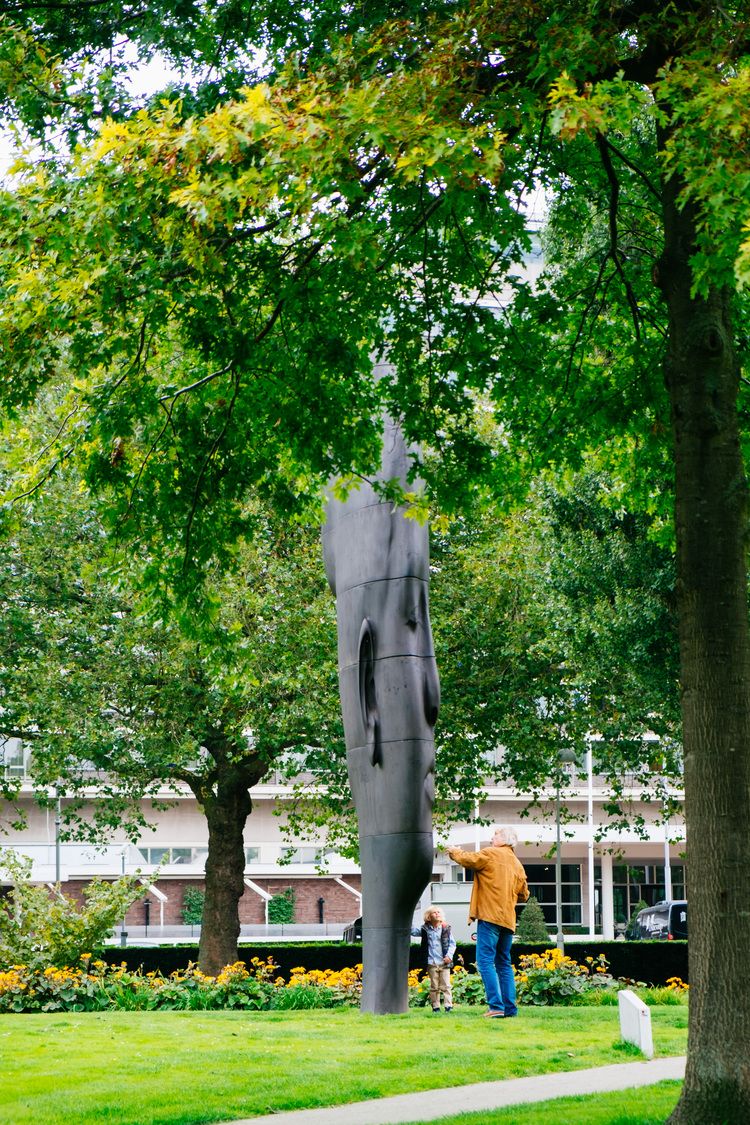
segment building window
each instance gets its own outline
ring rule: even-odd
[[[145,846],[139,845],[138,849],[146,864],[156,866],[179,865],[204,867],[208,853],[207,846]]]
[[[556,867],[554,863],[547,864],[524,864],[530,892],[540,903],[547,925],[554,927],[557,921],[556,912]],[[562,925],[567,926],[580,926],[582,921],[581,870],[580,864],[561,864],[561,905]]]
[[[311,846],[296,847],[286,847],[281,849],[280,860],[282,864],[298,864],[311,865],[320,864],[340,854],[333,848],[322,848]]]
[[[663,864],[650,864],[631,866],[622,864],[613,866],[613,889],[614,919],[616,925],[627,925],[638,902],[645,902],[648,906],[667,899],[665,884],[665,869]],[[671,874],[671,899],[685,899],[685,869],[683,864],[672,864],[670,868]],[[595,868],[595,879],[600,880],[600,867]]]
[[[281,862],[285,864],[303,864],[312,865],[322,862],[327,856],[335,854],[331,849],[325,850],[312,846],[297,847],[299,848],[286,847],[281,849]]]
[[[245,860],[246,866],[259,863],[260,861],[260,848],[257,846],[246,846],[244,850],[245,854]]]
[[[13,738],[0,742],[0,775],[9,778],[26,779],[30,774],[30,762],[31,756],[30,749],[25,747],[20,738]]]

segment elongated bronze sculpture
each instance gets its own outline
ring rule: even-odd
[[[428,611],[429,553],[428,528],[409,518],[365,484],[342,502],[330,498],[323,536],[326,573],[337,602],[339,680],[351,788],[358,817],[363,900],[363,1011],[381,1014],[403,1012],[408,1008],[408,968],[411,924],[415,906],[431,875],[433,854],[432,811],[434,796],[434,728],[439,706],[439,684]],[[410,459],[399,426],[386,418],[380,476],[382,480],[399,479],[406,488]]]

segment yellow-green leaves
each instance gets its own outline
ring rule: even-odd
[[[742,238],[736,263],[736,274],[738,285],[743,289],[750,285],[750,220],[744,224],[741,234]]]
[[[747,59],[728,65],[714,59],[697,58],[676,64],[665,72],[664,95],[668,100],[672,116],[670,135],[665,147],[664,160],[669,173],[679,178],[683,202],[694,206],[700,242],[693,264],[695,291],[705,292],[711,283],[745,286],[750,278],[748,263],[750,257],[750,65]]]
[[[362,79],[355,74],[342,84],[340,60],[302,80],[290,69],[272,88],[264,84],[243,89],[240,97],[199,118],[182,119],[179,104],[166,105],[152,116],[140,112],[129,124],[104,122],[97,144],[80,161],[82,176],[96,178],[101,162],[131,177],[141,174],[171,185],[166,202],[184,210],[193,222],[211,227],[249,217],[266,219],[278,200],[292,213],[313,216],[321,201],[332,196],[349,199],[368,194],[376,166],[387,166],[395,179],[412,182],[425,174],[469,184],[478,176],[492,182],[502,170],[503,134],[486,121],[470,122],[465,115],[467,97],[456,97],[453,68],[461,65],[460,45],[444,39],[437,50],[425,46],[425,66]]]
[[[552,85],[548,98],[551,109],[550,121],[552,130],[564,140],[571,140],[582,132],[592,136],[628,125],[634,115],[640,114],[644,108],[652,106],[653,102],[647,90],[624,80],[622,73],[611,81],[579,83],[564,71]]]

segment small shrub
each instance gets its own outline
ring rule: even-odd
[[[293,888],[290,887],[272,896],[268,903],[268,920],[270,924],[289,924],[293,922],[295,911],[295,893]]]
[[[14,882],[11,893],[0,900],[0,969],[19,964],[41,967],[55,966],[59,968],[77,964],[84,953],[101,949],[115,924],[122,918],[131,904],[148,893],[149,884],[140,882],[139,876],[124,876],[114,881],[104,881],[95,877],[83,890],[84,905],[61,892],[59,885],[51,890],[45,885],[32,883],[29,878],[30,865],[9,852],[0,851],[0,865]]]
[[[200,925],[202,922],[205,898],[205,892],[196,888],[185,888],[183,895],[183,902],[181,912],[182,922],[186,925]]]
[[[526,943],[535,943],[540,942],[549,944],[549,934],[542,909],[536,897],[531,895],[520,913],[516,930],[516,937],[518,941]]]

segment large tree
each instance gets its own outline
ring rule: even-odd
[[[236,501],[249,482],[264,483],[278,502],[293,503],[322,475],[370,470],[376,462],[374,418],[383,404],[402,417],[406,431],[444,454],[430,479],[453,496],[489,462],[463,434],[478,393],[493,387],[499,418],[546,451],[554,416],[557,454],[602,441],[602,418],[638,445],[664,439],[661,404],[671,419],[691,910],[691,1018],[688,1071],[674,1122],[741,1120],[750,1115],[747,1045],[750,999],[734,987],[750,952],[750,933],[742,920],[749,887],[744,852],[750,800],[750,673],[745,552],[746,490],[739,421],[740,353],[735,325],[737,282],[747,275],[748,34],[745,5],[691,1],[597,3],[468,1],[451,5],[403,3],[396,20],[373,29],[383,8],[314,6],[308,21],[286,20],[278,5],[259,5],[249,35],[266,33],[281,56],[302,35],[304,49],[273,80],[204,116],[191,116],[176,102],[128,125],[104,126],[98,146],[71,169],[39,171],[3,203],[3,338],[12,399],[31,394],[64,361],[82,377],[70,400],[66,443],[83,436],[92,479],[118,479],[156,497],[147,514],[128,501],[120,509],[143,534],[158,526],[180,526],[187,557],[204,562],[210,510],[220,539],[239,529]],[[629,306],[632,323],[617,334],[589,315],[573,338],[573,362],[529,371],[503,359],[511,333],[471,296],[502,281],[502,264],[519,252],[518,196],[538,177],[563,197],[606,200],[607,243],[594,281]],[[624,253],[622,217],[646,190],[653,201],[654,291],[645,309],[638,253]],[[395,362],[396,380],[374,385],[367,375],[373,346]],[[602,331],[608,339],[596,365],[575,363]],[[523,315],[537,324],[550,316],[550,302],[530,300]],[[180,362],[168,366],[159,348],[167,337]],[[502,455],[491,463],[497,475],[514,466]],[[581,297],[588,311],[600,306],[590,293]],[[663,369],[664,391],[652,376]]]
[[[284,755],[316,751],[334,759],[341,742],[332,647],[333,613],[320,567],[315,535],[268,518],[256,509],[256,541],[239,552],[232,576],[215,576],[207,582],[213,611],[201,620],[190,614],[157,617],[138,590],[137,574],[144,564],[140,552],[119,547],[107,537],[89,496],[65,477],[23,509],[5,538],[0,567],[0,690],[4,733],[24,738],[32,749],[32,781],[41,802],[52,792],[63,793],[63,831],[71,838],[109,839],[116,828],[141,841],[164,801],[164,789],[189,787],[206,819],[208,832],[204,908],[199,955],[201,969],[212,974],[237,959],[239,912],[246,862],[243,831],[253,805],[250,791]]]

